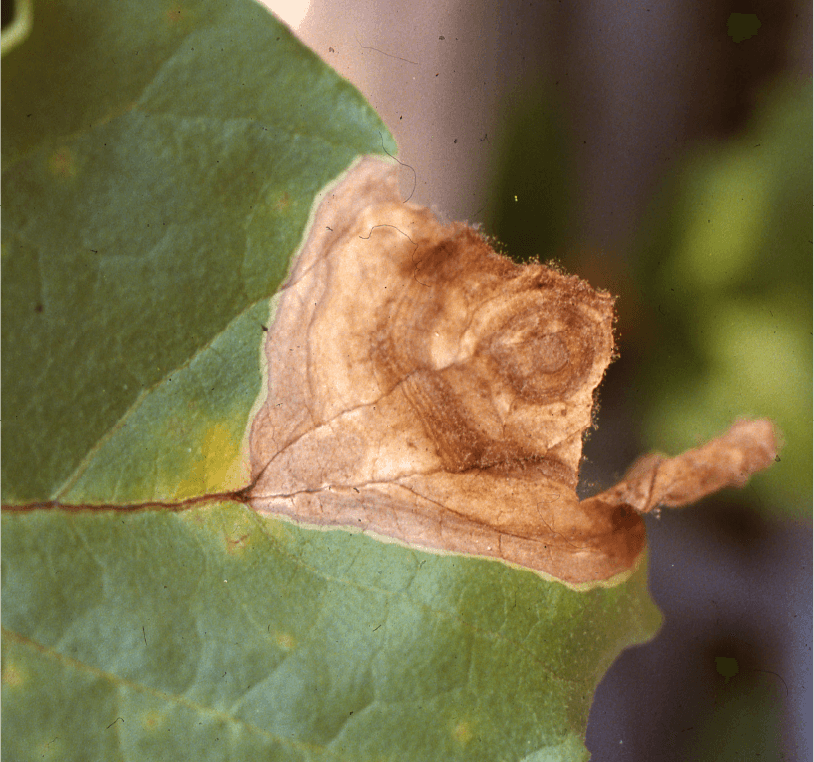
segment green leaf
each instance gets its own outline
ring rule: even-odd
[[[38,6],[31,35],[4,58],[2,130],[4,218],[2,298],[3,656],[3,754],[10,759],[348,759],[583,760],[588,707],[597,681],[621,649],[652,636],[661,619],[646,592],[645,561],[625,583],[579,590],[496,561],[420,552],[344,530],[319,531],[260,516],[227,495],[247,486],[247,431],[264,391],[261,352],[274,296],[303,237],[316,194],[362,153],[396,150],[385,127],[362,97],[254,2],[116,3],[62,0]],[[143,502],[171,504],[154,510],[129,510]]]
[[[582,593],[493,561],[423,553],[345,531],[309,531],[281,521],[266,521],[245,507],[226,504],[177,513],[33,513],[3,516],[3,753],[14,759],[156,759],[160,758],[314,760],[498,760],[587,758],[581,743],[594,686],[621,648],[651,635],[660,617],[647,598],[644,566],[624,585]]]
[[[174,7],[159,2],[124,4],[61,2],[43,6],[31,37],[3,61],[3,178],[4,212],[2,308],[4,432],[2,474],[5,501],[129,502],[187,497],[211,491],[222,476],[222,490],[240,486],[225,475],[234,472],[249,411],[260,391],[260,371],[245,353],[258,354],[270,296],[276,290],[301,239],[315,194],[361,153],[395,147],[380,120],[360,96],[257,4],[201,2]],[[209,463],[211,447],[222,448],[222,459]],[[233,367],[231,352],[239,347],[241,367]]]

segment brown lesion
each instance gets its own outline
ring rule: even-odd
[[[706,496],[726,487],[743,487],[751,475],[768,467],[775,461],[779,447],[778,436],[773,423],[766,419],[737,421],[728,431],[699,447],[691,449],[673,458],[656,454],[645,455],[638,460],[618,484],[596,497],[609,503],[630,506],[642,514],[659,507],[679,507],[696,502]]]
[[[401,203],[392,170],[377,160],[365,159],[325,198],[281,301],[266,339],[270,396],[253,423],[251,447],[254,482],[250,501],[259,510],[286,514],[303,523],[355,526],[420,547],[495,557],[575,583],[598,582],[632,569],[645,546],[645,534],[636,499],[647,479],[630,480],[627,487],[580,502],[575,494],[583,433],[591,426],[595,390],[613,356],[613,298],[540,263],[520,266],[495,253],[478,231],[461,224],[442,225],[427,209]]]

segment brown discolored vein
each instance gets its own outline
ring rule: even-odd
[[[150,510],[161,510],[174,512],[188,510],[206,503],[223,502],[236,502],[245,504],[249,502],[248,492],[252,485],[236,492],[218,493],[197,496],[178,501],[146,501],[138,503],[122,504],[74,503],[65,503],[58,500],[24,503],[20,504],[2,504],[2,512],[28,512],[36,510],[56,510],[70,512],[105,511],[124,512],[136,512]]]

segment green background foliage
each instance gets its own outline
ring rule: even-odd
[[[810,84],[779,83],[765,90],[749,127],[733,139],[694,146],[670,172],[649,205],[626,259],[603,256],[581,260],[572,241],[578,237],[567,209],[576,202],[566,120],[548,90],[536,89],[519,104],[509,123],[506,149],[497,171],[488,228],[520,260],[553,258],[578,271],[595,271],[615,281],[609,287],[620,295],[618,334],[623,346],[623,360],[631,359],[636,372],[623,403],[630,428],[641,438],[641,449],[676,454],[722,433],[738,418],[768,417],[777,423],[783,445],[779,463],[755,477],[738,497],[771,517],[810,518],[812,467],[812,256],[812,96]]]
[[[4,218],[2,291],[3,393],[3,754],[13,759],[350,759],[581,760],[590,698],[603,672],[622,648],[652,636],[661,618],[646,592],[646,564],[623,585],[580,592],[495,561],[424,553],[342,530],[318,531],[261,516],[223,495],[248,483],[246,430],[262,387],[261,352],[272,296],[285,276],[318,191],[362,153],[396,150],[390,135],[363,98],[261,8],[250,2],[116,3],[62,0],[39,5],[32,35],[4,58],[2,131]],[[194,508],[125,511],[130,503],[200,499]]]
[[[738,417],[769,417],[778,424],[784,443],[779,462],[753,479],[748,490],[763,510],[791,517],[811,516],[812,410],[812,259],[811,255],[812,197],[812,94],[810,86],[784,86],[768,91],[749,129],[736,140],[697,149],[675,173],[656,200],[638,241],[637,272],[643,299],[643,347],[634,406],[637,418],[643,419],[645,444],[672,452],[691,447],[721,431]]]

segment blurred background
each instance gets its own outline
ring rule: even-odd
[[[801,0],[754,0],[745,6],[717,0],[669,3],[606,0],[508,3],[351,0],[287,3],[267,1],[309,46],[362,91],[390,127],[400,147],[402,194],[448,218],[479,224],[516,260],[552,259],[618,297],[618,357],[601,388],[597,428],[588,438],[580,490],[584,496],[612,485],[639,453],[655,449],[674,454],[722,431],[738,417],[769,416],[777,422],[785,443],[779,462],[741,491],[729,491],[688,509],[648,517],[651,592],[666,616],[664,627],[653,643],[625,651],[598,687],[586,739],[594,760],[810,760],[812,756],[812,6]]]

